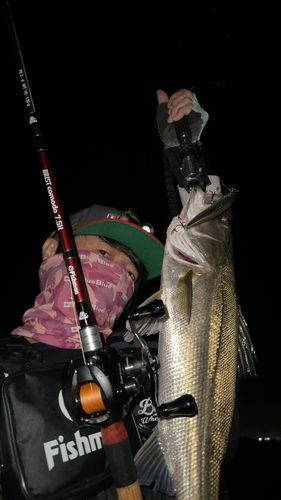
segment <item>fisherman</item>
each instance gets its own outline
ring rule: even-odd
[[[70,217],[76,245],[78,251],[98,326],[105,339],[109,336],[113,330],[115,321],[125,308],[129,306],[137,291],[141,282],[160,275],[163,256],[163,243],[140,227],[139,218],[130,210],[124,211],[98,205],[93,205]],[[79,353],[81,349],[78,320],[69,279],[57,235],[53,233],[45,242],[42,249],[42,263],[39,271],[41,290],[35,301],[34,306],[23,315],[23,325],[13,330],[8,342],[5,338],[0,344],[0,384],[8,376],[24,368],[33,367],[46,367],[52,363],[61,362],[65,363]],[[169,111],[168,124],[181,119],[185,115],[192,111],[194,95],[188,90],[182,90],[173,94],[171,98],[163,91],[159,89],[157,96],[159,104],[167,102]],[[62,434],[59,440],[53,439],[47,443],[59,443],[53,451],[54,455],[60,453],[64,462],[70,459]],[[144,499],[162,499],[166,497],[147,488]],[[94,498],[116,498],[110,488],[107,493]],[[2,500],[8,500],[5,493]]]
[[[76,246],[82,263],[82,267],[89,293],[90,300],[94,307],[95,318],[105,339],[112,333],[114,322],[131,302],[141,282],[160,275],[163,255],[163,244],[151,234],[141,228],[137,215],[129,209],[124,211],[99,205],[93,205],[70,217]],[[20,336],[36,346],[44,356],[59,358],[62,356],[71,358],[74,354],[72,350],[81,348],[77,315],[68,274],[59,243],[57,233],[53,233],[44,243],[42,249],[42,262],[39,272],[41,293],[36,297],[34,307],[26,311],[23,317],[23,325],[13,330],[11,336]]]
[[[112,333],[114,322],[126,307],[128,308],[142,282],[160,275],[163,256],[164,245],[151,234],[141,228],[137,215],[129,209],[124,211],[109,207],[94,205],[70,217],[76,246],[82,265],[83,272],[99,329],[105,339]],[[39,272],[41,290],[35,301],[34,306],[23,314],[23,325],[13,330],[9,342],[10,356],[5,345],[5,338],[0,346],[0,375],[2,383],[7,375],[28,367],[47,367],[61,362],[66,363],[81,352],[81,347],[77,314],[67,270],[61,250],[57,234],[53,233],[45,242],[42,249],[42,262]],[[92,498],[81,496],[81,500],[118,500],[113,484]],[[40,432],[38,437],[48,449],[47,458],[49,469],[54,468],[55,461],[49,443],[56,443],[55,439],[41,438]],[[143,487],[143,498],[149,500],[166,499],[165,495],[153,492],[151,488]],[[6,493],[1,496],[1,479],[0,481],[0,500],[8,500]],[[89,462],[95,471],[96,462],[89,456]],[[105,476],[102,484],[107,484]]]
[[[160,275],[163,255],[163,246],[161,242],[141,228],[138,216],[129,210],[124,212],[111,207],[94,205],[70,217],[77,250],[84,253],[82,264],[84,273],[89,274],[88,286],[92,305],[96,304],[95,314],[98,325],[105,338],[111,333],[115,321],[136,295],[140,283]],[[70,359],[73,355],[73,349],[80,349],[79,327],[69,281],[65,281],[67,273],[57,234],[53,233],[45,242],[42,249],[42,263],[40,269],[41,292],[37,298],[33,308],[27,310],[23,317],[23,325],[13,330],[11,336],[20,337],[32,344],[36,342],[36,346],[46,361],[54,358]],[[194,95],[191,91],[184,89],[173,94],[170,99],[164,90],[157,90],[158,104],[167,102],[169,111],[168,124],[179,120],[192,111]],[[106,275],[106,282],[111,284],[111,288],[106,287],[104,282],[99,278]],[[114,290],[114,301],[112,301],[112,286]],[[63,276],[58,283],[58,273]],[[108,261],[113,262],[109,268]],[[125,267],[127,273],[123,272]],[[95,271],[97,265],[99,269]]]

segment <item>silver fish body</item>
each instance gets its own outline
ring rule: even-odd
[[[220,470],[227,445],[235,404],[237,364],[237,348],[238,312],[232,254],[231,215],[230,209],[217,213],[215,203],[212,219],[212,207],[204,204],[204,194],[200,188],[194,188],[181,214],[173,220],[168,229],[161,279],[162,298],[168,313],[168,318],[161,322],[159,333],[159,384],[158,397],[160,405],[166,404],[185,394],[191,394],[195,399],[199,413],[193,417],[161,418],[158,422],[157,437],[171,476],[177,500],[217,500],[219,495]],[[197,216],[202,211],[203,219],[193,225],[192,220]],[[209,216],[204,220],[204,210]]]

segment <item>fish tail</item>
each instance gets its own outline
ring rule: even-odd
[[[159,437],[159,432],[157,428],[136,454],[135,458],[135,462],[138,475],[139,484],[149,486],[153,484],[155,490],[166,494],[172,496],[174,495],[174,488],[171,476],[167,466],[163,451]]]

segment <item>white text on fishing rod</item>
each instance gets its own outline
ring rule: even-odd
[[[26,106],[27,107],[29,107],[31,104],[31,100],[28,89],[27,84],[25,79],[25,75],[23,69],[19,69],[19,74],[20,80],[22,87],[25,100]]]
[[[69,267],[68,265],[68,270],[70,278],[72,283],[74,295],[78,295],[79,291],[78,290],[77,283],[77,279],[74,267],[71,264]]]
[[[58,214],[58,206],[56,205],[54,196],[52,188],[52,184],[48,169],[45,169],[42,171],[49,196],[52,208],[54,214]],[[61,219],[61,216],[59,214],[55,217],[56,225],[58,230],[62,230],[63,228],[63,223]]]

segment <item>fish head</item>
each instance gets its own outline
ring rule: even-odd
[[[219,266],[232,260],[232,215],[231,206],[235,198],[237,193],[231,193],[227,195],[217,195],[215,200],[206,197],[205,193],[199,188],[193,188],[188,199],[179,216],[175,217],[171,223],[167,231],[166,251],[176,260],[190,268],[198,274],[209,271],[213,267]]]

